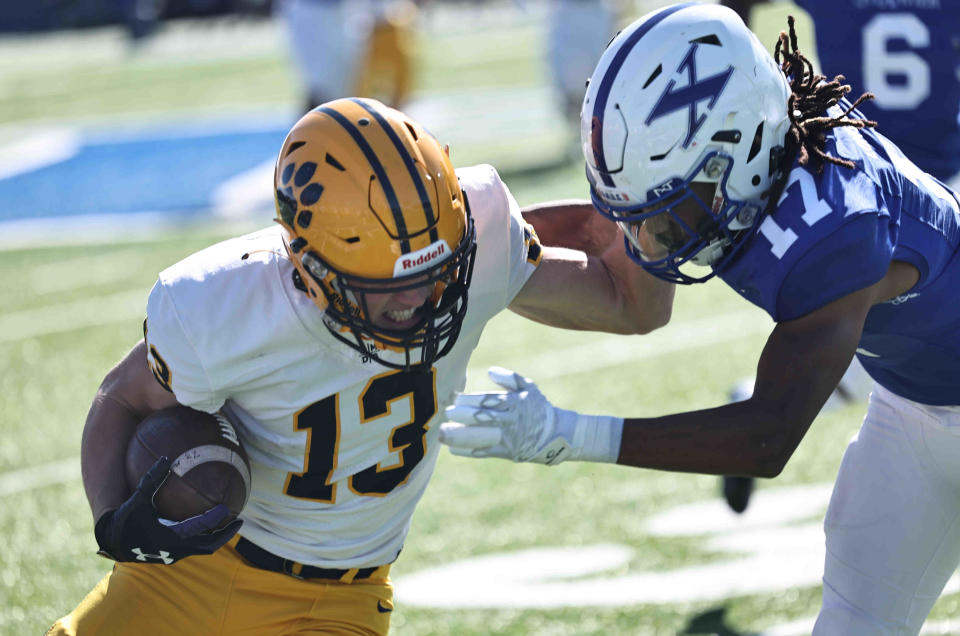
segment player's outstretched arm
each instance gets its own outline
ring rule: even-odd
[[[610,461],[637,467],[710,474],[773,477],[780,473],[848,366],[858,344],[866,314],[874,304],[904,293],[916,280],[915,274],[894,265],[887,277],[876,284],[835,301],[799,319],[778,324],[768,340],[760,360],[754,394],[750,399],[714,408],[653,418],[622,419],[584,415],[553,406],[530,380],[502,370],[490,375],[506,392],[463,394],[446,413],[451,422],[441,426],[441,439],[457,454],[474,457],[497,457],[554,464],[563,459]],[[620,439],[616,453],[583,452],[589,448],[599,448],[595,440]]]
[[[491,369],[490,377],[507,391],[461,394],[446,412],[449,422],[442,425],[440,439],[454,454],[478,458],[495,457],[554,465],[564,460],[603,461],[644,468],[725,475],[776,476],[783,468],[852,357],[859,331],[853,325],[853,338],[844,338],[840,332],[798,330],[794,325],[779,325],[770,337],[761,359],[754,396],[745,401],[714,408],[651,418],[626,419],[587,415],[553,406],[531,380],[505,370]]]
[[[541,238],[544,245],[540,265],[510,305],[511,310],[530,319],[556,327],[627,334],[647,333],[666,324],[671,314],[675,286],[648,274],[628,257],[623,246],[623,236],[619,228],[602,218],[589,202],[558,201],[525,209],[525,218],[532,220],[538,233],[543,229],[548,239]]]
[[[599,214],[589,200],[571,199],[539,203],[526,206],[520,210],[525,221],[533,226],[542,244],[582,251],[588,255],[599,256],[611,245],[623,246],[623,235],[619,227],[613,222]]]
[[[919,274],[910,264],[894,262],[880,281],[836,300],[797,319],[779,323],[769,337],[760,358],[753,395],[747,400],[710,409],[655,418],[626,420],[618,463],[657,469],[716,474],[773,477],[781,472],[848,367],[859,343],[866,315],[874,305],[905,293],[917,282]]]

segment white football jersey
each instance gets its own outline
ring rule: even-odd
[[[149,296],[146,329],[149,364],[182,404],[208,412],[220,410],[235,424],[252,465],[252,492],[243,514],[242,535],[270,552],[302,563],[339,568],[376,566],[394,561],[401,549],[414,511],[433,471],[439,453],[439,416],[465,386],[467,363],[487,321],[510,304],[539,263],[540,246],[532,229],[524,223],[516,202],[492,166],[477,166],[456,171],[476,225],[478,245],[465,320],[457,344],[427,372],[407,372],[386,368],[336,340],[322,323],[322,312],[293,282],[294,269],[283,247],[279,226],[213,245],[163,271]]]

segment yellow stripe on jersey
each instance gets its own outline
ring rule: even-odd
[[[169,366],[159,354],[154,346],[149,344],[147,337],[147,321],[145,318],[143,325],[144,340],[148,347],[147,358],[148,363],[154,376],[160,385],[167,391],[173,393],[171,386],[172,376]]]
[[[536,267],[539,266],[542,256],[542,247],[535,230],[532,225],[526,224],[524,228],[524,243],[527,249],[527,261]]]

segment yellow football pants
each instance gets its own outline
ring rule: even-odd
[[[388,578],[389,566],[382,566],[368,579],[347,583],[318,579],[304,580],[250,566],[233,548],[239,538],[235,537],[214,555],[189,557],[171,565],[118,563],[71,613],[58,621],[47,634],[59,636],[115,636],[135,634],[146,636],[222,635],[227,636],[331,634],[336,635],[387,634],[392,608],[392,586]]]

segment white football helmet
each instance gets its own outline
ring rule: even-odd
[[[688,3],[670,6],[645,15],[620,32],[604,52],[590,80],[581,113],[581,138],[594,204],[602,214],[621,224],[625,232],[630,256],[652,274],[677,283],[702,282],[721,270],[748,236],[767,203],[772,186],[782,171],[784,138],[790,126],[787,110],[790,89],[786,77],[761,43],[732,10],[713,4]],[[713,268],[703,276],[679,270],[688,261]],[[713,201],[690,188],[696,182],[714,184]]]

